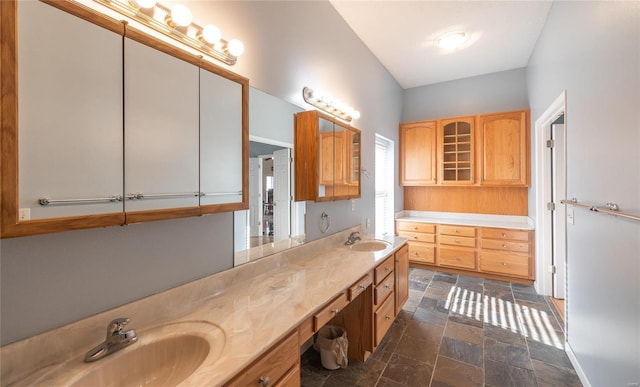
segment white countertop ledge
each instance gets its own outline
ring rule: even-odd
[[[487,227],[502,228],[524,230],[534,230],[534,221],[527,216],[501,215],[481,214],[421,211],[404,210],[400,212],[396,213],[396,221],[406,221],[445,224]]]
[[[204,322],[215,325],[224,332],[224,347],[220,355],[204,362],[181,386],[221,385],[229,380],[323,306],[362,277],[405,243],[406,239],[392,236],[376,237],[391,243],[387,249],[374,253],[353,251],[343,244],[351,231],[362,231],[358,226],[274,255],[194,281],[38,335],[0,347],[2,383],[21,385],[68,385],[107,358],[91,363],[82,363],[85,352],[104,340],[106,324],[114,318],[128,317],[132,320],[126,329],[135,329],[141,339],[146,331],[153,332],[159,327],[180,322]],[[118,352],[134,351],[139,342]]]

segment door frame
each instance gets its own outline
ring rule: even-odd
[[[546,209],[546,205],[551,199],[551,191],[548,183],[551,179],[550,168],[550,159],[546,154],[547,150],[546,141],[551,125],[560,115],[564,114],[565,140],[567,128],[567,92],[565,89],[535,122],[535,150],[536,162],[535,185],[536,218],[535,222],[536,236],[535,248],[536,252],[536,277],[535,288],[539,294],[553,296],[553,275],[550,269],[552,265],[552,243],[551,239],[552,227],[552,212]],[[564,292],[566,298],[567,292],[567,283],[565,273]],[[566,180],[566,139],[565,142],[565,163],[564,168]],[[561,205],[558,199],[556,208]],[[566,227],[564,234],[566,240]],[[566,267],[566,254],[565,256],[565,269]]]

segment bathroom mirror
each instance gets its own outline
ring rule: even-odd
[[[304,218],[306,207],[305,202],[292,202],[293,178],[292,160],[293,136],[293,116],[304,109],[275,97],[255,88],[251,87],[249,101],[249,137],[250,141],[249,152],[249,210],[234,212],[234,267],[299,245],[304,243]]]

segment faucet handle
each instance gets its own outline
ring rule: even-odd
[[[123,327],[129,323],[131,319],[127,318],[118,318],[113,320],[108,324],[107,329],[107,337],[118,333],[122,333]]]

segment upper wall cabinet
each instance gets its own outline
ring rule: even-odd
[[[125,104],[125,143],[125,183],[126,195],[125,210],[130,221],[139,211],[191,207],[197,211],[199,201],[199,67],[137,41],[125,37],[124,46]]]
[[[528,111],[510,112],[409,123],[400,125],[400,185],[405,186],[425,186],[436,185],[459,186],[528,186],[530,162],[529,145]]]
[[[111,19],[71,2],[37,1],[0,1],[2,28],[0,52],[2,61],[1,128],[2,161],[1,168],[1,237],[12,237],[181,217],[248,208],[248,80]]]
[[[419,186],[432,185],[436,184],[436,164],[437,166],[436,149],[437,145],[436,138],[436,121],[421,122],[402,124],[400,126],[400,184],[404,186]]]
[[[322,201],[349,199],[360,197],[360,168],[361,134],[359,130],[351,127],[320,112],[314,110],[295,114],[294,149],[295,187],[295,201],[305,200]]]
[[[528,143],[529,143],[528,111],[513,112],[478,116],[478,122],[480,141],[480,152],[482,159],[480,176],[482,185],[511,186],[529,186],[529,166],[530,160]]]

